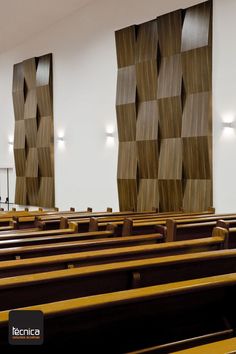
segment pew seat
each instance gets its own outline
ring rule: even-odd
[[[236,273],[203,278],[116,292],[83,297],[47,303],[39,303],[34,306],[29,306],[21,308],[27,310],[41,310],[45,317],[45,343],[54,347],[66,347],[77,343],[88,352],[119,353],[138,352],[146,348],[155,348],[155,353],[169,353],[198,345],[229,338],[234,336],[234,329],[236,325],[236,311],[234,302],[236,291]],[[0,339],[4,348],[6,339],[9,310],[0,312]]]
[[[236,351],[236,338],[229,338],[231,339],[226,339],[221,341],[217,341],[212,343],[203,345],[188,349],[172,353],[173,354],[224,354],[234,354]],[[138,353],[148,353],[147,351],[141,351]]]
[[[224,239],[219,237],[212,237],[212,238],[200,240],[197,243],[195,240],[186,242],[179,242],[164,244],[157,244],[115,248],[68,254],[62,254],[54,256],[42,257],[38,257],[27,259],[20,259],[9,261],[4,261],[0,262],[0,278],[7,277],[11,277],[23,274],[32,274],[51,271],[88,266],[89,265],[94,265],[117,262],[153,258],[157,261],[154,263],[161,265],[165,264],[167,265],[169,261],[178,265],[179,262],[188,260],[190,262],[197,258],[199,262],[206,260],[217,260],[218,254],[221,259],[225,258],[236,257],[236,252],[230,252],[218,253],[217,251],[209,252],[210,251],[223,248],[224,243]],[[206,257],[199,257],[198,253],[194,256],[192,258],[187,255],[192,252],[201,252],[205,252]],[[163,261],[157,259],[164,256]],[[168,255],[178,255],[176,256],[168,257]],[[164,277],[168,275],[164,274],[160,279]],[[187,257],[183,256],[186,252]],[[232,263],[231,268],[232,269],[233,265]]]
[[[149,235],[145,235],[124,237],[104,238],[100,238],[96,240],[92,239],[83,240],[77,241],[73,241],[67,238],[66,242],[58,242],[43,244],[27,246],[23,245],[17,247],[10,245],[6,248],[0,249],[0,261],[16,259],[23,258],[42,257],[61,254],[87,251],[112,248],[132,246],[138,245],[153,244],[163,242],[163,236],[159,234],[153,234]],[[223,247],[224,239],[221,238],[217,240],[213,240],[214,246],[212,247]],[[208,247],[208,243],[205,243],[205,247]],[[55,240],[53,237],[52,241]]]

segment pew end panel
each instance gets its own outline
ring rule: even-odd
[[[123,223],[122,232],[122,236],[128,236],[132,235],[133,231],[133,220],[129,218],[125,218],[124,222]]]
[[[218,226],[214,228],[212,232],[212,237],[221,237],[223,239],[222,248],[223,249],[228,249],[229,247],[229,231],[225,228],[223,228]]]
[[[60,229],[64,229],[69,228],[69,223],[68,218],[64,217],[61,217],[60,219],[60,223],[59,227]]]

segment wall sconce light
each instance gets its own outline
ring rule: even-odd
[[[113,126],[108,126],[106,129],[106,145],[110,147],[114,146],[115,142],[115,131]]]
[[[58,148],[61,150],[64,150],[65,148],[65,138],[64,131],[59,131],[57,135],[56,141],[57,141]]]
[[[9,136],[8,138],[8,142],[9,152],[12,153],[13,152],[14,144],[14,140],[13,136]]]
[[[222,118],[222,135],[221,135],[223,139],[232,140],[230,139],[235,139],[235,123],[236,125],[235,119],[235,115],[232,113],[227,113],[229,114],[225,114]]]
[[[106,132],[106,137],[108,138],[111,137],[109,138],[114,138],[114,132]]]
[[[58,142],[64,142],[65,141],[64,136],[58,136],[57,139]]]
[[[234,128],[233,122],[223,122],[222,124],[223,128]]]

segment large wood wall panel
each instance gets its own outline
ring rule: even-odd
[[[119,137],[118,189],[121,211],[130,206],[141,211],[150,210],[154,207],[162,211],[171,211],[184,209],[188,211],[207,210],[212,204],[212,108],[211,104],[212,96],[212,2],[209,1],[184,10],[178,10],[161,16],[154,20],[138,25],[132,26],[116,32],[116,41],[118,69],[116,111]],[[122,143],[132,142],[132,159],[130,149]]]
[[[182,138],[183,140],[183,165],[184,189],[183,208],[192,211],[196,211],[205,210],[212,205],[212,111],[211,103],[212,93],[212,2],[206,2],[195,6],[186,10],[183,26],[181,49],[182,53],[183,82],[186,96],[183,111]]]
[[[52,55],[48,54],[37,58],[33,58],[26,60],[21,63],[14,65],[13,76],[13,101],[15,117],[14,153],[17,179],[16,184],[15,203],[26,205],[37,205],[47,207],[54,207],[54,173],[53,110],[52,83]]]

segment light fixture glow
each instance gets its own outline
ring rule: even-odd
[[[106,144],[109,148],[110,147],[114,146],[115,142],[115,131],[114,126],[110,124],[106,128]]]
[[[13,152],[14,142],[14,140],[13,135],[9,135],[8,140],[9,151],[10,153]]]
[[[223,122],[222,124],[224,128],[233,128],[233,122]]]

